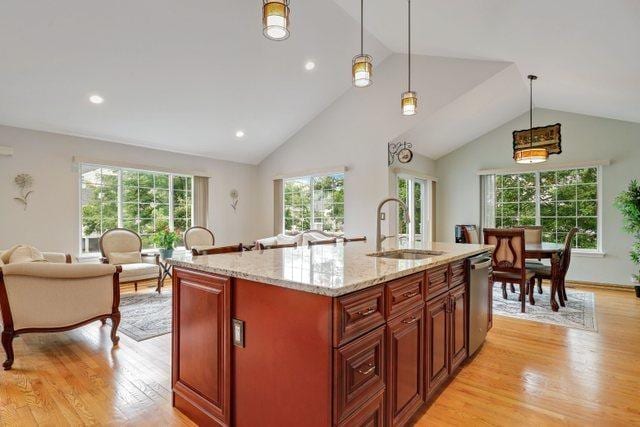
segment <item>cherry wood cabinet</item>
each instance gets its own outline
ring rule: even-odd
[[[387,389],[388,413],[389,426],[404,425],[424,401],[424,305],[422,304],[416,308],[388,322],[387,329]]]
[[[179,269],[175,269],[173,277],[173,324],[180,326],[173,329],[172,354],[172,376],[174,405],[202,425],[230,425],[231,397],[231,347],[230,330],[231,312],[230,287],[231,279],[224,277]]]
[[[450,371],[455,371],[467,357],[468,353],[468,346],[467,309],[467,290],[465,286],[459,286],[450,292],[450,298],[450,350],[450,355],[451,359],[450,364]]]
[[[425,307],[426,327],[425,341],[426,345],[426,393],[428,398],[441,385],[447,380],[449,373],[449,331],[450,325],[448,309],[449,299],[449,294],[444,294],[426,303],[426,309]]]

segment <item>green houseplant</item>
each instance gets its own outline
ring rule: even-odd
[[[165,259],[173,257],[173,252],[176,241],[178,241],[179,237],[177,233],[164,229],[166,230],[161,230],[155,233],[152,237],[153,242],[159,249],[162,258]]]
[[[622,214],[624,222],[624,229],[633,236],[635,240],[631,247],[630,258],[635,264],[640,265],[640,185],[637,180],[632,180],[626,190],[617,196],[615,204]],[[640,270],[637,274],[632,275],[633,279],[636,284],[636,295],[640,298]]]

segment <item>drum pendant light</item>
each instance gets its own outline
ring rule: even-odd
[[[417,93],[411,90],[411,0],[407,0],[408,2],[408,90],[402,94],[401,101],[401,105],[402,115],[407,116],[415,115],[417,111]]]
[[[288,27],[290,22],[289,16],[290,12],[289,7],[289,0],[263,0],[263,33],[265,37],[271,40],[279,41],[287,39],[290,35]]]
[[[358,88],[367,87],[372,84],[372,75],[373,69],[372,58],[370,55],[364,54],[363,44],[364,28],[363,24],[364,6],[363,7],[364,0],[361,0],[361,45],[360,54],[354,57],[352,63],[352,69],[353,85]]]
[[[533,121],[533,116],[532,89],[533,81],[537,79],[537,76],[533,75],[529,75],[528,78],[530,81],[530,120],[529,141],[529,145],[528,147],[517,150],[514,157],[517,164],[530,164],[541,163],[547,161],[549,154],[546,148],[534,148]]]

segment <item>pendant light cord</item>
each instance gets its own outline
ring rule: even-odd
[[[364,7],[363,6],[364,0],[361,0],[361,57],[363,54],[363,15],[363,11]]]
[[[408,91],[411,91],[411,0],[408,0]]]
[[[533,121],[532,123],[533,117],[533,106],[532,99],[533,95],[532,92],[533,80],[534,80],[532,76],[530,76],[530,128],[530,148],[533,148]]]

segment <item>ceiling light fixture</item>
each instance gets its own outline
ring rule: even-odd
[[[288,27],[290,22],[290,17],[289,0],[263,0],[263,33],[265,37],[271,40],[279,41],[287,39],[290,34]]]
[[[89,101],[94,104],[101,104],[104,102],[104,98],[102,96],[98,95],[92,95],[89,97]]]
[[[529,141],[529,146],[525,148],[515,151],[514,156],[516,163],[521,164],[530,164],[541,163],[547,161],[549,156],[548,150],[545,148],[534,148],[533,114],[532,89],[533,81],[537,79],[537,76],[533,75],[529,75],[528,78],[530,81],[530,118]]]
[[[315,69],[316,66],[315,62],[311,61],[307,61],[305,64],[305,68],[307,71],[311,71]]]
[[[408,2],[408,90],[402,94],[401,99],[401,103],[402,115],[408,116],[415,115],[417,111],[417,93],[411,90],[411,0],[407,0]]]
[[[243,138],[245,136],[245,132],[241,130],[237,130],[239,131],[236,131],[235,136],[238,138]]]
[[[353,86],[360,88],[370,86],[372,83],[372,73],[373,69],[372,58],[370,55],[364,54],[363,43],[364,29],[363,22],[364,0],[361,0],[361,45],[360,54],[354,57],[352,63]]]

